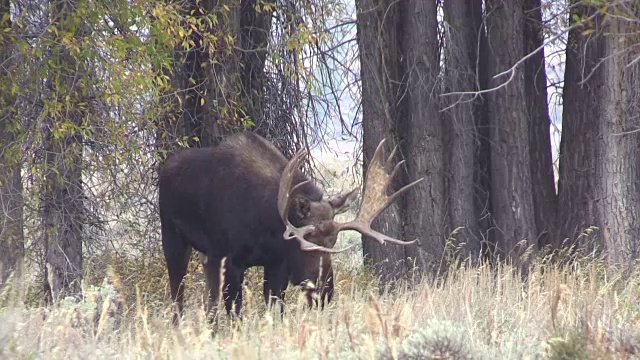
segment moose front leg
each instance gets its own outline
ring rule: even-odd
[[[225,305],[228,314],[231,315],[233,311],[237,317],[240,317],[241,310],[243,305],[243,296],[242,287],[245,269],[236,267],[231,264],[225,265],[224,283],[223,290]]]
[[[330,267],[327,274],[324,275],[324,280],[322,283],[322,288],[320,296],[320,300],[321,307],[323,310],[326,302],[327,306],[330,301],[331,301],[333,297],[334,287],[334,276],[333,271]]]
[[[203,265],[206,277],[208,294],[208,300],[205,308],[207,316],[211,324],[217,325],[219,299],[220,295],[221,273],[222,260],[208,257],[201,257],[201,261]],[[207,261],[203,261],[204,258]]]
[[[206,306],[206,311],[209,321],[215,326],[217,323],[220,298],[220,291],[222,290],[226,312],[229,316],[234,311],[236,316],[239,316],[243,305],[242,285],[244,277],[244,269],[237,268],[228,262],[227,258],[218,259],[207,256],[200,256],[204,268],[206,277],[209,296]]]
[[[285,293],[288,283],[288,273],[286,265],[278,264],[279,265],[265,266],[264,270],[263,293],[265,303],[268,308],[278,301],[280,302],[281,316],[284,316],[284,302]]]

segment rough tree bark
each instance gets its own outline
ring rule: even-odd
[[[597,232],[585,231],[592,226],[599,226],[598,194],[596,181],[598,174],[596,170],[599,154],[598,125],[600,121],[596,115],[600,113],[597,89],[601,87],[604,81],[604,74],[602,67],[597,66],[600,59],[604,57],[603,40],[601,36],[583,35],[584,28],[577,27],[570,31],[568,37],[563,95],[562,135],[560,147],[560,165],[558,189],[559,203],[559,235],[558,242],[568,241],[567,246],[578,245],[589,252],[597,242]],[[594,16],[596,9],[580,6],[575,8],[572,14],[580,16]],[[596,34],[601,32],[601,18],[595,17],[593,24]],[[570,25],[575,26],[575,18],[571,16]]]
[[[640,121],[638,114],[640,107],[640,67],[635,61],[640,53],[637,48],[638,38],[637,20],[640,16],[640,5],[631,1],[619,1],[606,10],[618,16],[610,17],[598,13],[599,8],[574,2],[572,21],[575,26],[575,19],[590,19],[571,31],[569,37],[565,75],[563,133],[561,146],[560,195],[562,235],[586,251],[604,250],[610,263],[622,263],[638,258],[640,199],[639,133]],[[598,229],[583,236],[584,229],[592,226]]]
[[[529,140],[525,94],[525,83],[524,68],[516,67],[513,72],[491,80],[490,87],[497,88],[489,94],[490,131],[491,149],[492,205],[493,216],[497,227],[495,234],[499,252],[503,257],[521,265],[527,264],[520,261],[525,250],[537,240],[537,234],[534,213],[530,161]],[[492,74],[496,75],[512,67],[521,58],[524,51],[523,37],[513,35],[523,33],[523,0],[486,0],[488,42],[491,54]]]
[[[638,45],[640,38],[637,21],[640,17],[640,3],[630,1],[622,1],[613,11],[621,16],[608,18],[604,30],[605,37],[604,51],[609,57],[602,63],[605,83],[601,89],[599,130],[601,134],[602,150],[597,169],[600,173],[598,187],[601,199],[598,203],[600,208],[602,233],[608,261],[614,265],[637,260],[640,241],[640,96],[640,65],[637,60],[640,56]]]
[[[528,115],[530,152],[530,158],[535,219],[538,239],[537,243],[539,247],[550,246],[555,249],[559,247],[558,243],[553,240],[556,239],[554,225],[557,215],[557,198],[555,186],[551,147],[549,110],[547,100],[547,80],[545,64],[545,53],[543,48],[537,52],[525,62],[524,66],[526,107]],[[541,0],[524,0],[524,25],[523,29],[524,49],[523,57],[543,45],[543,33]]]
[[[401,49],[401,64],[404,90],[401,99],[402,111],[399,119],[401,129],[400,138],[404,140],[401,144],[407,167],[407,176],[405,183],[425,176],[424,181],[415,186],[405,198],[406,202],[404,237],[408,240],[419,239],[419,246],[413,245],[406,248],[406,256],[412,263],[406,264],[428,273],[437,273],[446,264],[442,262],[444,252],[445,230],[445,218],[443,125],[439,110],[438,97],[440,93],[438,82],[439,66],[439,45],[437,31],[437,6],[435,0],[407,0],[399,5],[401,9],[400,22],[402,26],[400,39]]]
[[[477,259],[480,253],[481,236],[478,223],[482,213],[476,211],[475,202],[474,171],[476,164],[477,139],[475,111],[480,99],[471,95],[464,96],[448,96],[446,125],[448,154],[447,161],[449,177],[447,189],[449,201],[448,213],[451,230],[460,229],[454,237],[461,248],[461,257]],[[446,85],[446,92],[477,91],[480,85],[477,79],[479,36],[480,28],[475,18],[482,16],[481,10],[465,0],[444,1],[444,19],[447,24],[447,41],[445,57]]]
[[[46,266],[50,298],[55,301],[66,296],[80,296],[83,271],[82,232],[84,217],[82,176],[82,138],[79,130],[82,126],[84,112],[80,104],[87,101],[84,97],[87,92],[87,83],[81,79],[86,78],[86,66],[72,56],[69,49],[64,44],[51,47],[51,54],[59,66],[47,80],[48,93],[50,97],[47,102],[64,104],[62,112],[49,112],[44,124],[44,151],[45,177],[44,186],[41,190],[42,222],[46,251]],[[53,1],[52,6],[52,21],[58,29],[58,34],[64,36],[71,32],[75,37],[82,36],[82,27],[74,23],[74,11],[76,4],[72,1]],[[62,129],[60,124],[68,124],[73,125]]]
[[[420,244],[406,247],[384,247],[369,239],[363,239],[363,252],[367,262],[374,265],[374,269],[384,282],[390,282],[415,267],[421,271],[431,272],[439,269],[444,249],[444,234],[446,214],[444,210],[444,172],[443,129],[436,99],[439,65],[437,33],[436,1],[383,1],[361,0],[356,2],[358,17],[358,40],[361,64],[363,124],[364,170],[368,166],[368,162],[380,140],[387,137],[388,150],[397,144],[407,165],[403,176],[397,176],[395,187],[422,177],[427,178],[379,216],[372,226],[390,235],[409,240],[418,239]]]
[[[219,141],[222,134],[222,130],[214,113],[219,105],[224,107],[224,103],[214,104],[218,91],[224,87],[220,83],[218,87],[212,86],[218,79],[209,77],[211,72],[221,66],[213,66],[210,56],[210,50],[205,40],[205,36],[212,31],[206,18],[213,11],[219,12],[216,2],[188,0],[182,3],[182,14],[186,17],[191,17],[198,24],[197,29],[190,32],[189,37],[192,45],[185,50],[180,44],[175,48],[171,78],[172,91],[177,91],[171,98],[172,110],[165,120],[160,133],[162,148],[168,150],[173,149],[178,141],[182,141],[189,147],[196,147],[214,145]],[[224,14],[219,14],[219,28],[228,22],[223,20],[228,17],[235,18],[234,10],[231,10]],[[224,36],[219,45],[224,48]],[[184,23],[185,29],[189,29],[188,25]],[[221,29],[227,35],[226,29]]]
[[[481,95],[474,104],[474,114],[476,133],[475,143],[474,190],[474,204],[475,212],[478,216],[478,225],[481,239],[480,246],[480,251],[483,257],[491,259],[490,255],[494,247],[488,239],[493,239],[495,228],[491,205],[491,149],[489,108],[487,95]],[[478,38],[475,47],[477,54],[477,80],[479,89],[484,90],[489,89],[490,72],[490,52],[485,29],[483,6],[482,1],[472,1],[471,6],[473,27],[477,33]]]
[[[14,114],[14,102],[15,98],[12,94],[10,73],[16,62],[11,60],[12,48],[8,35],[12,25],[9,15],[10,11],[10,0],[0,0],[0,42],[0,143],[2,147],[0,151],[0,288],[12,272],[19,276],[22,259],[24,254],[23,219],[23,202],[21,170],[21,147],[18,141],[18,128],[15,124],[19,121]]]
[[[256,0],[242,0],[240,11],[240,41],[242,70],[240,75],[241,81],[241,93],[243,105],[246,113],[256,125],[256,130],[264,136],[268,136],[269,125],[261,127],[264,121],[264,92],[266,84],[266,77],[264,69],[267,53],[267,47],[271,29],[272,12],[264,10],[258,11],[256,7]],[[266,5],[272,5],[275,1],[260,1]]]
[[[397,144],[398,131],[397,126],[400,113],[398,101],[400,87],[399,46],[400,40],[397,31],[400,19],[400,7],[391,0],[378,1],[372,0],[356,0],[356,5],[358,21],[357,28],[358,43],[360,54],[362,90],[363,144],[364,179],[366,182],[366,170],[379,141],[386,139],[386,155]],[[382,246],[371,239],[363,238],[363,254],[366,263],[372,265],[383,282],[388,282],[404,272],[404,248],[397,246]],[[402,199],[400,199],[387,208],[373,223],[371,227],[393,237],[402,238],[403,233],[402,222],[404,215]],[[396,187],[403,180],[398,175]]]
[[[11,127],[13,120],[9,111],[5,110],[0,115],[4,120],[0,125],[0,142],[4,148],[0,154],[0,286],[5,282],[11,273],[15,272],[14,276],[19,276],[24,252],[23,219],[23,202],[21,170],[19,144],[16,144],[16,132]],[[6,98],[0,94],[0,106]]]
[[[257,0],[241,0],[201,1],[189,0],[183,4],[183,16],[192,16],[199,25],[197,31],[192,31],[189,36],[193,45],[187,49],[177,48],[174,54],[174,68],[171,76],[173,89],[181,99],[173,98],[171,115],[166,118],[158,135],[159,148],[170,150],[175,147],[175,142],[186,138],[187,147],[204,147],[217,144],[226,134],[242,128],[241,121],[244,116],[250,117],[254,123],[259,124],[263,120],[264,67],[266,56],[266,45],[270,34],[272,11],[256,11]],[[210,43],[204,39],[209,34],[215,34],[218,38],[217,48],[212,55]],[[213,27],[207,27],[208,21],[204,19],[213,13],[217,15],[218,23]],[[238,44],[227,43],[227,34],[238,40]]]

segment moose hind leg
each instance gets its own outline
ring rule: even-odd
[[[188,263],[191,253],[191,247],[187,245],[176,231],[168,226],[162,226],[162,243],[169,276],[170,288],[172,300],[177,304],[177,311],[174,309],[172,322],[174,326],[178,324],[180,318],[184,312],[184,288],[183,281],[187,271]]]

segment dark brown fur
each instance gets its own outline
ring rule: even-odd
[[[273,297],[282,299],[289,280],[296,285],[311,281],[321,287],[321,302],[330,301],[333,293],[333,275],[330,254],[314,251],[301,251],[297,241],[283,239],[285,226],[278,213],[277,204],[280,176],[288,161],[270,142],[255,134],[246,132],[231,136],[215,148],[187,149],[179,151],[167,159],[160,173],[159,188],[159,201],[163,248],[167,263],[172,297],[177,301],[179,313],[183,312],[183,287],[181,283],[186,273],[188,260],[193,248],[206,255],[205,272],[210,291],[209,310],[218,305],[221,262],[225,257],[224,297],[227,313],[234,307],[238,315],[242,305],[242,281],[247,267],[264,266],[264,299],[268,304]],[[336,241],[335,232],[325,226],[352,196],[353,192],[343,194],[331,200],[324,200],[322,190],[311,182],[296,192],[296,200],[290,210],[289,219],[296,226],[318,224],[318,231],[307,240],[326,247],[333,247]],[[294,185],[309,179],[298,169],[294,176]]]

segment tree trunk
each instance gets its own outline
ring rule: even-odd
[[[426,180],[412,189],[403,199],[399,199],[374,221],[373,227],[392,236],[409,240],[418,239],[420,244],[406,247],[394,246],[382,246],[370,239],[364,238],[363,251],[366,261],[374,265],[376,273],[381,276],[383,282],[389,282],[415,267],[423,271],[438,271],[443,253],[445,224],[443,126],[438,112],[437,93],[437,79],[439,68],[436,8],[436,1],[383,1],[361,0],[356,2],[358,17],[358,41],[361,62],[364,158],[365,171],[371,157],[380,139],[387,138],[388,151],[397,144],[407,165],[405,176],[398,176],[394,185],[396,189],[409,182],[426,176]]]
[[[161,136],[165,137],[164,149],[173,149],[179,142],[188,147],[204,147],[216,144],[221,139],[222,131],[215,112],[218,108],[228,105],[223,103],[218,104],[216,94],[222,87],[222,82],[216,85],[217,77],[210,78],[210,73],[215,67],[210,56],[210,43],[204,37],[213,30],[205,19],[212,12],[220,12],[213,1],[198,2],[193,0],[183,2],[182,15],[191,19],[190,21],[198,24],[198,31],[192,31],[188,36],[191,45],[185,49],[182,44],[178,44],[174,53],[174,67],[171,76],[172,90],[176,92],[173,102],[173,116],[166,119]],[[231,10],[223,14],[219,14],[219,24],[225,24],[225,16],[234,16]],[[226,36],[221,36],[220,47],[224,47]],[[185,30],[189,30],[189,26],[185,24]],[[228,34],[225,28],[224,35]]]
[[[445,218],[443,127],[438,105],[439,87],[437,78],[439,73],[439,46],[437,32],[437,6],[435,0],[407,0],[399,5],[402,10],[400,21],[402,26],[401,45],[401,58],[402,74],[406,89],[403,89],[402,103],[401,131],[398,136],[405,139],[401,144],[407,167],[407,178],[403,181],[408,182],[425,176],[424,181],[415,186],[406,196],[405,224],[404,235],[407,240],[419,239],[419,246],[413,245],[406,248],[406,256],[411,263],[406,264],[426,272],[437,273],[443,265]]]
[[[528,115],[532,188],[534,207],[534,212],[538,239],[537,243],[539,247],[550,246],[556,250],[560,245],[552,240],[557,238],[554,234],[554,225],[557,215],[557,203],[551,147],[549,110],[547,100],[547,81],[545,63],[544,47],[525,62],[524,74],[526,107]],[[543,36],[541,0],[525,0],[524,9],[524,29],[523,36],[525,49],[523,55],[527,55],[543,45]]]
[[[640,155],[640,65],[637,61],[640,55],[637,45],[640,38],[637,25],[621,17],[612,17],[607,19],[604,28],[604,53],[609,57],[601,64],[605,83],[597,97],[600,104],[598,122],[602,149],[596,170],[600,173],[598,177],[599,205],[601,217],[601,229],[608,260],[612,264],[630,262],[638,258],[638,247],[640,240]],[[611,10],[619,14],[631,15],[631,19],[640,19],[640,4],[627,4],[632,13],[626,13],[621,5]]]
[[[58,63],[59,67],[51,71],[47,82],[50,98],[46,102],[59,104],[63,111],[49,111],[44,124],[44,142],[45,182],[41,194],[43,232],[46,246],[46,266],[50,296],[54,301],[68,296],[80,296],[83,271],[82,234],[84,218],[82,172],[82,139],[80,131],[85,112],[82,103],[86,103],[87,84],[81,80],[87,77],[86,66],[72,55],[69,49],[62,44],[51,48],[54,63]],[[73,25],[75,3],[67,1],[54,1],[52,5],[53,20],[61,37],[70,33],[76,38],[82,35],[82,26]],[[57,44],[63,43],[58,39]]]
[[[490,132],[491,147],[492,209],[497,228],[496,237],[500,253],[503,257],[521,265],[527,265],[520,261],[525,250],[531,245],[535,244],[537,233],[535,223],[530,160],[527,107],[525,96],[524,69],[520,65],[514,69],[512,79],[510,73],[491,80],[490,87],[496,89],[489,94]],[[523,33],[522,19],[523,15],[523,0],[486,0],[488,41],[491,52],[492,74],[495,75],[512,67],[521,58],[524,51],[523,37],[513,35]]]
[[[590,252],[598,243],[598,231],[588,230],[593,226],[599,226],[598,190],[596,180],[598,175],[597,168],[597,160],[600,156],[598,127],[601,120],[595,115],[600,113],[597,89],[603,86],[604,78],[603,68],[597,66],[600,59],[604,57],[603,40],[601,36],[583,35],[584,28],[578,27],[570,31],[568,37],[563,95],[563,108],[562,135],[560,147],[560,165],[558,189],[559,205],[559,235],[558,242],[568,241],[569,246],[577,245]],[[582,16],[592,16],[596,10],[582,6],[574,7],[573,15]],[[601,32],[601,19],[595,18],[595,32]],[[574,17],[570,16],[570,25],[575,25]]]
[[[461,257],[477,259],[480,253],[481,235],[479,231],[478,220],[482,214],[476,212],[475,201],[474,177],[477,131],[474,111],[480,99],[471,95],[455,96],[447,96],[446,124],[448,136],[447,146],[449,150],[447,160],[449,179],[448,183],[449,211],[449,219],[457,244],[461,249]],[[466,92],[479,90],[479,84],[477,80],[477,72],[479,39],[475,16],[481,16],[481,12],[475,13],[473,5],[464,0],[453,0],[444,2],[444,18],[448,26],[445,60],[446,82],[446,92]]]
[[[248,0],[198,1],[190,0],[185,3],[182,13],[186,17],[190,17],[198,24],[199,31],[193,31],[188,35],[192,45],[186,49],[180,44],[174,51],[174,70],[171,76],[173,90],[177,92],[170,106],[174,109],[161,126],[158,142],[161,149],[169,150],[174,149],[177,141],[189,147],[203,147],[215,145],[227,134],[241,129],[248,118],[255,123],[260,123],[263,118],[264,105],[263,101],[265,81],[264,68],[267,51],[266,47],[270,33],[272,12],[268,11],[256,11],[256,0]],[[218,23],[211,27],[206,19],[212,12],[217,14]],[[218,39],[215,45],[206,38],[207,34],[215,34]],[[238,44],[227,41],[228,37],[239,40]],[[185,24],[185,30],[191,30],[190,26]]]
[[[637,115],[640,109],[640,68],[636,60],[640,54],[636,47],[638,42],[637,27],[633,19],[640,17],[639,5],[628,2],[611,6],[607,11],[614,12],[619,16],[610,17],[597,13],[598,8],[579,4],[573,8],[571,19],[591,17],[590,21],[570,31],[567,52],[567,64],[565,74],[563,129],[561,148],[560,193],[563,235],[586,251],[605,250],[608,261],[615,264],[631,261],[638,258],[640,199],[639,136],[640,122]],[[591,226],[597,227],[597,231],[590,231],[583,235],[584,229]]]
[[[243,106],[247,114],[258,129],[263,129],[259,126],[264,123],[264,92],[266,84],[266,77],[264,69],[267,53],[267,47],[271,29],[271,23],[273,12],[264,10],[262,11],[256,11],[256,0],[242,0],[240,11],[240,48],[244,50],[241,53],[241,63],[243,64],[241,74],[241,84],[242,100]],[[269,128],[268,124],[264,124],[266,128],[262,135],[268,136],[267,132]]]
[[[366,181],[366,170],[378,144],[382,139],[386,139],[386,155],[398,142],[398,119],[401,115],[398,100],[400,94],[399,39],[397,31],[400,19],[400,5],[393,1],[356,0],[356,5],[358,21],[357,28],[358,43],[360,55],[362,87],[363,145],[364,180]],[[383,282],[389,282],[404,272],[405,249],[399,246],[383,246],[372,239],[363,236],[363,252],[365,263],[373,266],[376,274],[380,276]],[[373,221],[372,228],[396,238],[401,238],[403,234],[402,221],[404,217],[403,204],[399,198]],[[397,189],[403,180],[399,175],[394,185]]]
[[[494,222],[491,205],[491,154],[490,125],[488,95],[480,95],[474,103],[474,116],[476,133],[475,142],[474,191],[474,206],[478,219],[478,225],[480,236],[480,251],[483,258],[491,259],[491,252],[496,249],[488,239],[493,239],[495,230]],[[485,30],[485,25],[483,11],[483,5],[481,1],[471,1],[472,14],[471,18],[474,30],[478,37],[475,47],[477,54],[477,85],[481,91],[488,89],[490,77],[490,51]]]
[[[0,111],[0,142],[3,148],[0,152],[0,219],[0,289],[12,272],[19,276],[24,252],[23,221],[23,202],[21,170],[21,145],[18,139],[18,121],[14,113],[15,97],[11,92],[12,90],[10,73],[15,64],[11,59],[12,47],[8,39],[12,25],[9,15],[10,11],[10,0],[0,0],[0,31],[7,40],[0,42]]]
[[[15,123],[10,114],[0,113],[5,120],[0,123],[0,142],[5,147],[0,156],[0,203],[2,207],[0,211],[0,288],[12,272],[15,272],[15,276],[19,276],[24,255],[23,216],[23,200],[20,155],[20,145],[17,141],[14,130],[9,127]],[[3,106],[5,98],[1,98],[0,103],[3,109],[8,109]],[[4,113],[10,113],[10,110],[5,110]]]

